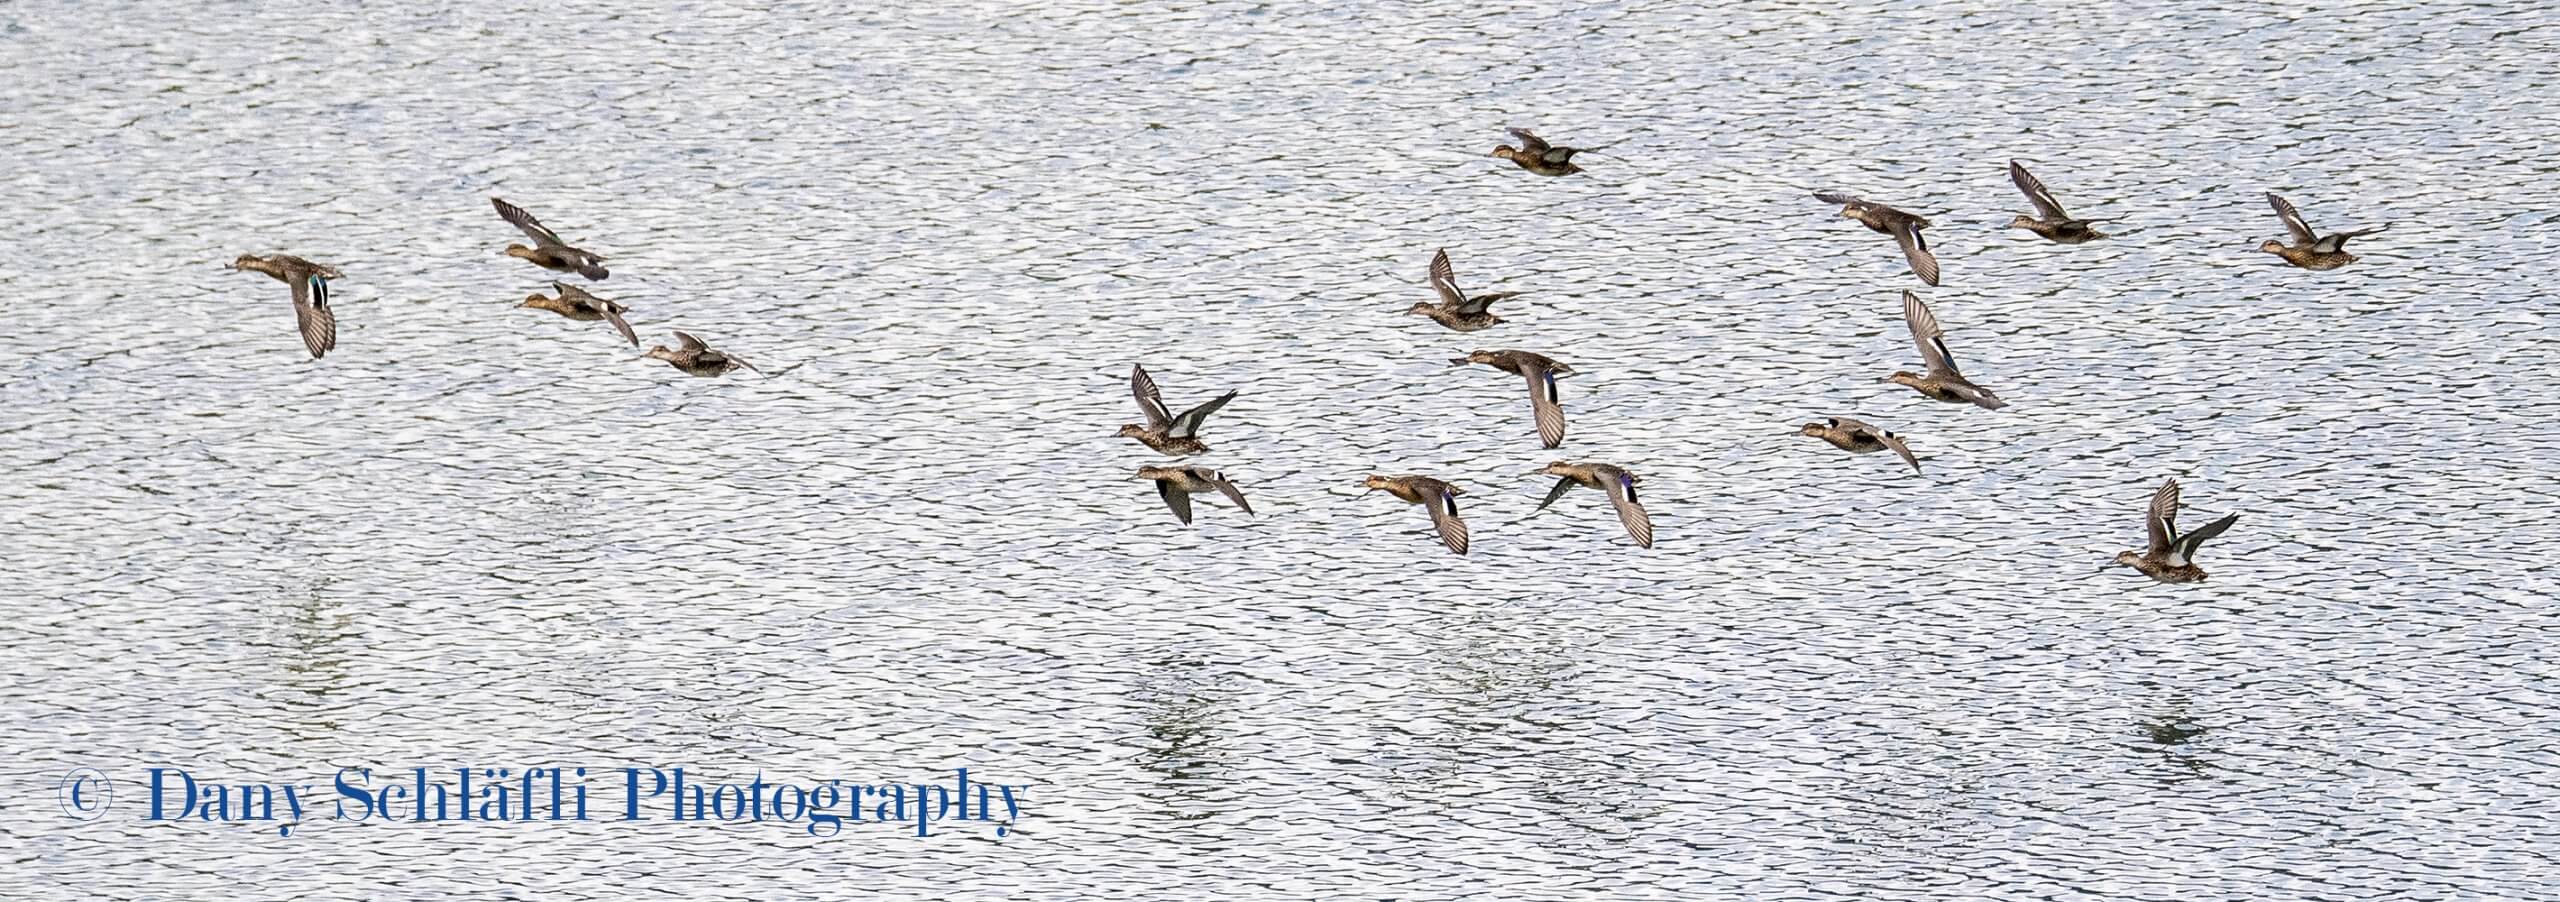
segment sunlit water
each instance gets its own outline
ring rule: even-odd
[[[0,366],[0,563],[18,583],[0,639],[0,894],[13,898],[851,896],[1461,898],[1569,895],[2313,898],[2535,896],[2560,878],[2551,551],[2560,540],[2560,336],[2554,322],[2560,14],[2524,6],[1998,5],[1059,3],[870,10],[377,5],[363,13],[145,3],[117,11],[49,2],[0,6],[0,198],[12,239],[0,271],[14,352]],[[139,777],[155,764],[240,781],[457,764],[684,765],[718,778],[983,779],[1032,784],[1016,833],[642,824],[145,824]],[[488,196],[512,199],[608,261],[646,341],[683,327],[772,371],[705,381],[639,358],[606,328],[512,308],[549,275],[512,259]],[[1806,195],[1842,189],[1932,215],[1945,286],[1925,291],[1968,374],[2013,402],[2000,413],[1929,402],[1877,379],[1918,363],[1897,309],[1911,278],[1891,245]],[[1143,360],[1178,407],[1241,390],[1202,434],[1259,516],[1205,500],[1186,529],[1131,472],[1165,459],[1111,432],[1136,418],[1125,375]],[[2142,503],[2170,475],[2185,482],[2188,519],[2244,514],[2201,558],[2211,582],[2167,587],[2098,565],[2142,540]],[[289,252],[341,265],[339,351],[307,360],[279,284],[219,266],[241,252]],[[1591,491],[1527,519],[1556,456],[1616,462],[1643,475],[1660,543],[1635,550]],[[1537,349],[1574,365],[1565,449],[1538,449],[1516,378],[1445,361],[1474,347]],[[2344,271],[2302,272],[2252,248],[2280,232],[2265,191],[2283,191],[2324,231],[2388,224]],[[1469,289],[1521,291],[1496,330],[1462,335],[1403,314],[1443,246]],[[1466,487],[1474,555],[1441,551],[1421,510],[1358,488],[1368,472],[1433,474]],[[2015,157],[2116,238],[2063,248],[1999,226],[2026,207],[2001,170]],[[1508,124],[1607,150],[1583,176],[1546,180],[1484,157]],[[1793,435],[1796,423],[1849,413],[1909,435],[1928,475]],[[119,779],[115,811],[84,824],[58,810],[56,779],[84,765]]]

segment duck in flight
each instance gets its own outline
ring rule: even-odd
[[[1920,232],[1931,224],[1927,219],[1883,204],[1865,201],[1855,196],[1832,192],[1817,192],[1812,196],[1824,202],[1842,205],[1842,216],[1859,222],[1876,232],[1891,235],[1903,251],[1913,272],[1926,284],[1933,287],[1939,284],[1940,268]]]
[[[316,360],[333,350],[336,342],[336,323],[331,305],[328,280],[341,277],[341,272],[335,267],[284,254],[265,256],[241,254],[229,266],[233,271],[257,271],[290,285],[298,330],[311,357]]]
[[[1476,350],[1466,357],[1451,359],[1454,366],[1481,363],[1526,378],[1529,388],[1536,428],[1545,448],[1553,449],[1559,446],[1565,434],[1565,421],[1557,388],[1557,377],[1574,374],[1571,367],[1536,353],[1513,350],[1490,351]]]
[[[1555,461],[1530,475],[1544,475],[1561,477],[1535,510],[1541,511],[1578,486],[1600,489],[1606,493],[1627,535],[1641,548],[1652,548],[1653,532],[1649,517],[1642,505],[1637,492],[1638,477],[1625,469],[1605,463],[1576,464],[1566,461]]]
[[[1819,438],[1836,447],[1858,455],[1891,449],[1907,462],[1917,475],[1922,472],[1918,462],[1901,437],[1896,434],[1856,419],[1836,417],[1817,423],[1805,423],[1800,427],[1799,434]]]
[[[1561,176],[1583,172],[1583,168],[1570,161],[1576,153],[1597,151],[1602,148],[1582,148],[1551,145],[1528,129],[1513,127],[1506,131],[1521,143],[1517,149],[1508,144],[1500,145],[1489,154],[1493,157],[1510,160],[1523,169],[1545,176]]]
[[[2040,180],[2031,174],[2017,161],[2013,160],[2007,165],[2010,178],[2036,209],[2036,217],[2020,215],[2013,218],[2010,228],[2024,228],[2054,243],[2076,244],[2107,237],[2090,226],[2090,221],[2070,217]]]
[[[501,254],[526,260],[547,269],[564,272],[575,272],[591,280],[603,280],[610,274],[602,265],[603,257],[567,244],[555,233],[543,226],[528,212],[501,199],[492,196],[493,205],[501,217],[517,227],[535,242],[531,248],[521,244],[508,244]]]
[[[1971,403],[1986,409],[1999,409],[2008,405],[1989,390],[1973,384],[1959,372],[1943,340],[1943,333],[1931,312],[1912,291],[1904,290],[1903,295],[1904,313],[1909,330],[1928,368],[1924,375],[1898,370],[1883,381],[1908,386],[1930,398],[1944,402]]]
[[[1463,492],[1458,487],[1438,479],[1422,476],[1396,476],[1369,475],[1364,481],[1366,491],[1385,491],[1405,502],[1424,505],[1441,540],[1451,551],[1462,556],[1467,554],[1469,544],[1468,529],[1460,517],[1456,498]]]
[[[1140,466],[1137,471],[1138,478],[1154,480],[1160,496],[1181,522],[1186,525],[1192,522],[1191,495],[1214,491],[1222,494],[1248,515],[1253,513],[1242,492],[1233,482],[1214,470],[1201,467],[1174,467]]]
[[[763,376],[764,373],[741,358],[711,348],[698,338],[681,330],[674,333],[681,346],[673,350],[664,346],[654,346],[645,354],[646,358],[666,361],[675,368],[693,376],[716,377],[742,367]]]
[[[2283,221],[2292,240],[2290,245],[2267,239],[2258,247],[2261,251],[2275,254],[2297,267],[2314,270],[2331,270],[2345,266],[2358,258],[2342,249],[2348,239],[2384,231],[2388,226],[2336,233],[2325,236],[2317,236],[2294,206],[2282,197],[2271,192],[2266,195],[2271,206]]]
[[[1442,301],[1437,304],[1419,301],[1406,312],[1411,315],[1423,315],[1452,330],[1463,332],[1478,331],[1504,321],[1489,312],[1490,305],[1497,301],[1517,296],[1519,292],[1498,292],[1469,296],[1458,288],[1446,250],[1442,249],[1436,253],[1430,265],[1428,280]]]
[[[2109,566],[2130,567],[2162,583],[2184,583],[2204,581],[2207,574],[2191,560],[2202,543],[2219,535],[2235,523],[2239,515],[2232,513],[2183,535],[2176,533],[2175,524],[2181,489],[2175,478],[2170,478],[2155,492],[2146,514],[2148,546],[2140,551],[2121,551]]]
[[[601,298],[577,287],[560,282],[553,281],[557,297],[550,297],[537,293],[528,296],[519,306],[553,312],[569,319],[582,322],[607,321],[634,347],[638,346],[636,333],[623,317],[630,309],[621,303]]]
[[[1205,452],[1209,447],[1195,437],[1203,421],[1237,396],[1235,390],[1175,415],[1170,414],[1162,399],[1157,385],[1140,365],[1133,365],[1130,382],[1134,396],[1148,422],[1144,425],[1131,424],[1123,425],[1117,435],[1136,439],[1159,452],[1175,456]]]

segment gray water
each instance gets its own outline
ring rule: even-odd
[[[0,194],[12,250],[0,263],[12,351],[0,365],[0,563],[15,582],[0,649],[0,896],[15,898],[1477,897],[2550,898],[2560,865],[2551,547],[2560,539],[2560,338],[2550,286],[2560,208],[2560,13],[2492,5],[2139,5],[961,3],[870,9],[425,4],[221,9],[148,1],[0,5]],[[338,768],[683,766],[703,780],[993,781],[1026,787],[1014,828],[711,824],[604,820],[580,824],[336,822],[322,798],[299,825],[147,821],[145,773],[326,785]],[[608,328],[512,307],[550,274],[506,258],[495,194],[605,256],[646,342],[686,328],[772,372],[692,379],[621,346]],[[1897,309],[1911,278],[1891,245],[1806,194],[1848,190],[1931,215],[1946,285],[1924,290],[1967,373],[2013,403],[2001,412],[1932,403],[1878,378],[1919,364]],[[1180,406],[1240,390],[1203,433],[1258,515],[1204,501],[1186,529],[1131,472],[1168,460],[1120,437],[1134,361]],[[2167,476],[2183,481],[2189,520],[2243,514],[2200,558],[2210,582],[2168,587],[2099,564],[2142,541],[2142,504]],[[308,360],[279,284],[220,266],[244,251],[337,263],[338,351]],[[1660,542],[1637,550],[1587,490],[1528,521],[1555,457],[1616,462],[1642,475]],[[1444,360],[1475,347],[1536,349],[1573,364],[1565,448],[1538,449],[1516,378]],[[2252,248],[2281,232],[2266,191],[2288,194],[2323,231],[2389,224],[2345,270],[2307,273]],[[1460,335],[1404,314],[1442,246],[1470,289],[1523,291],[1494,331]],[[2026,207],[2001,170],[2015,157],[2116,237],[2063,248],[1999,226]],[[1475,553],[1446,554],[1419,509],[1359,488],[1367,473],[1428,473],[1465,487]],[[1510,124],[1606,151],[1579,177],[1543,179],[1484,156]],[[1908,435],[1928,474],[1793,435],[1798,422],[1851,413]],[[79,766],[113,780],[114,808],[81,822],[56,797]]]

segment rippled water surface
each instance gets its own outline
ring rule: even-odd
[[[773,8],[439,4],[221,9],[0,4],[1,265],[12,353],[0,361],[0,562],[17,582],[0,638],[0,895],[17,898],[1262,897],[2521,898],[2560,881],[2552,550],[2560,541],[2560,340],[2550,267],[2560,249],[2560,13],[2519,6],[1062,3]],[[1030,785],[1015,833],[860,826],[828,839],[772,823],[407,824],[146,823],[142,774],[156,765],[235,782],[460,765],[684,766],[705,778],[983,779]],[[549,275],[510,259],[495,194],[603,255],[645,341],[685,328],[771,372],[693,379],[620,346],[608,328],[513,307]],[[1967,373],[2013,403],[2001,412],[1931,403],[1878,377],[1918,364],[1896,297],[1918,287],[1891,246],[1807,195],[1842,189],[1928,214],[1946,278],[1928,297]],[[1143,360],[1176,407],[1239,390],[1203,433],[1258,515],[1206,500],[1184,528],[1132,472],[1168,460],[1112,432],[1137,418],[1125,378]],[[2210,582],[2168,587],[2098,565],[2142,540],[2141,505],[2166,476],[2183,481],[2189,520],[2243,513],[2202,555]],[[308,360],[279,285],[220,265],[246,251],[337,263],[340,348]],[[1554,457],[1616,462],[1642,475],[1660,541],[1640,551],[1587,490],[1530,519]],[[1517,378],[1445,361],[1474,347],[1535,349],[1572,364],[1565,448],[1539,449]],[[2390,224],[2342,271],[2303,272],[2252,248],[2280,232],[2266,190],[2288,194],[2323,231]],[[1494,330],[1462,335],[1404,314],[1444,246],[1470,289],[1520,291]],[[2015,157],[2116,237],[2066,248],[2000,226],[2025,207],[2001,168]],[[1441,551],[1421,510],[1359,488],[1367,473],[1427,473],[1464,486],[1475,553]],[[1908,435],[1928,475],[1794,435],[1805,420],[1852,413]],[[1606,151],[1554,180],[1484,157],[1509,124]],[[115,810],[90,823],[59,810],[57,778],[85,765],[116,780]]]

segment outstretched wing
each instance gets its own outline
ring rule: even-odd
[[[314,359],[319,359],[335,347],[336,335],[334,314],[329,305],[329,288],[326,279],[317,273],[305,273],[293,283],[293,302],[296,314],[298,330],[309,352]]]
[[[2155,492],[2145,517],[2148,535],[2148,555],[2156,557],[2165,554],[2170,549],[2175,532],[2174,524],[2180,500],[2181,489],[2175,478],[2170,478]]]
[[[680,351],[698,353],[709,350],[707,344],[693,335],[679,330],[672,333],[680,342]]]
[[[2235,523],[2240,514],[2234,513],[2209,523],[2191,532],[2179,537],[2171,545],[2165,560],[2173,566],[2184,566],[2190,564],[2195,551],[2206,541],[2219,535]]]
[[[1653,543],[1653,532],[1649,517],[1638,498],[1634,475],[1622,472],[1606,474],[1606,485],[1613,507],[1631,539],[1641,547],[1650,548]]]
[[[499,215],[508,222],[514,225],[539,244],[549,246],[564,246],[565,242],[553,232],[543,226],[528,212],[501,199],[492,196],[492,202]]]
[[[1575,480],[1569,477],[1560,479],[1549,491],[1539,505],[1533,510],[1533,514],[1544,509],[1563,497],[1577,484]]]
[[[1455,495],[1446,488],[1434,486],[1425,500],[1425,505],[1444,544],[1458,555],[1466,555],[1469,544],[1468,529],[1460,518]]]
[[[1525,362],[1521,369],[1528,382],[1533,406],[1533,415],[1538,433],[1545,447],[1551,449],[1559,446],[1565,434],[1565,420],[1553,372],[1541,365]]]
[[[1854,196],[1833,192],[1814,192],[1812,196],[1825,203],[1836,204],[1846,206],[1863,204],[1862,200]]]
[[[1911,466],[1917,474],[1922,472],[1920,465],[1901,437],[1891,432],[1860,424],[1862,428],[1877,441],[1895,452]]]
[[[2026,196],[2037,210],[2038,218],[2046,220],[2064,220],[2070,219],[2042,182],[2032,175],[2013,159],[2008,165],[2009,174],[2015,184]]]
[[[1454,310],[1465,303],[1465,297],[1454,281],[1454,271],[1446,252],[1443,248],[1435,254],[1429,269],[1429,281],[1441,299],[1443,306]]]
[[[1189,493],[1169,480],[1161,480],[1156,481],[1160,496],[1181,522],[1187,525],[1192,522],[1192,513]]]
[[[2320,238],[2312,244],[2312,250],[2321,253],[2334,253],[2340,251],[2347,239],[2384,231],[2388,226],[2359,230],[2338,233]]]
[[[1205,471],[1202,475],[1208,481],[1222,494],[1235,504],[1243,512],[1249,515],[1253,512],[1240,489],[1236,484],[1215,471]]]
[[[1536,135],[1530,129],[1513,127],[1506,130],[1522,143],[1521,152],[1544,157],[1551,148],[1548,142]]]
[[[1232,390],[1224,395],[1194,407],[1174,417],[1165,430],[1168,436],[1174,438],[1189,438],[1194,437],[1205,418],[1224,406],[1238,394]]]
[[[1903,306],[1907,324],[1912,337],[1932,375],[1958,375],[1959,371],[1943,341],[1943,332],[1931,312],[1915,293],[1905,290],[1903,294]]]
[[[1895,221],[1892,231],[1897,243],[1905,255],[1913,272],[1926,284],[1933,287],[1939,285],[1940,269],[1934,256],[1928,249],[1917,222],[1909,219]]]
[[[630,344],[635,348],[639,345],[635,331],[622,315],[619,309],[610,303],[600,305],[600,309],[605,317]]]
[[[2269,192],[2266,196],[2271,206],[2284,222],[2296,245],[2309,245],[2315,242],[2315,234],[2291,203],[2279,195]]]
[[[1455,311],[1463,315],[1473,316],[1486,313],[1494,302],[1508,298],[1518,296],[1519,292],[1491,292],[1469,298]]]
[[[1146,419],[1150,430],[1163,430],[1171,423],[1172,418],[1162,401],[1158,387],[1141,365],[1133,364],[1131,383],[1133,394]]]

